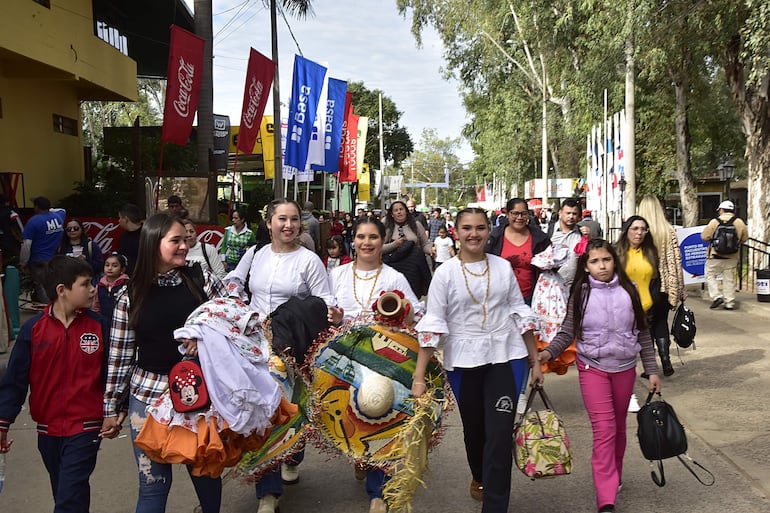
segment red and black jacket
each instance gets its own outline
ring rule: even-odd
[[[97,431],[101,430],[106,371],[107,345],[109,338],[109,326],[101,316],[87,309],[78,311],[75,318],[67,328],[52,314],[52,303],[44,311],[24,324],[14,345],[6,372],[0,385],[0,430],[7,431],[21,410],[29,387],[30,393],[30,413],[37,426],[38,432],[52,436],[70,436],[87,431]]]

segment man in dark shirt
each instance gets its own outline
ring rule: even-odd
[[[409,199],[406,203],[408,210],[419,224],[423,226],[427,237],[429,234],[429,229],[428,222],[426,216],[422,212],[416,211],[416,205],[414,200]]]
[[[120,237],[118,241],[118,249],[119,253],[125,256],[128,262],[127,273],[131,277],[138,255],[139,241],[142,225],[142,221],[143,217],[139,207],[133,204],[126,204],[118,211],[119,223],[124,232]]]

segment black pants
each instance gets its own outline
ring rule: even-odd
[[[38,447],[49,476],[55,504],[54,513],[88,513],[90,509],[90,490],[89,479],[96,465],[97,454],[101,440],[96,432],[88,432],[66,437],[56,437],[38,434]]]
[[[499,364],[493,364],[467,369],[456,369],[449,373],[449,379],[456,397],[463,425],[466,454],[473,478],[483,484],[483,502],[482,513],[507,513],[510,495],[512,462],[512,437],[518,393],[512,365],[527,365],[527,358]]]

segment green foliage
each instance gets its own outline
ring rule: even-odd
[[[120,207],[126,203],[133,203],[132,186],[133,182],[131,173],[124,169],[104,161],[100,161],[95,167],[93,179],[89,181],[77,182],[73,188],[76,192],[60,200],[58,205],[67,210],[69,215],[76,216],[115,217]]]

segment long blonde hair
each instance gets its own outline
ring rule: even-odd
[[[645,195],[642,198],[637,209],[637,214],[645,218],[648,224],[651,235],[659,255],[665,255],[668,245],[670,241],[673,228],[666,219],[664,211],[658,199],[651,195]]]

